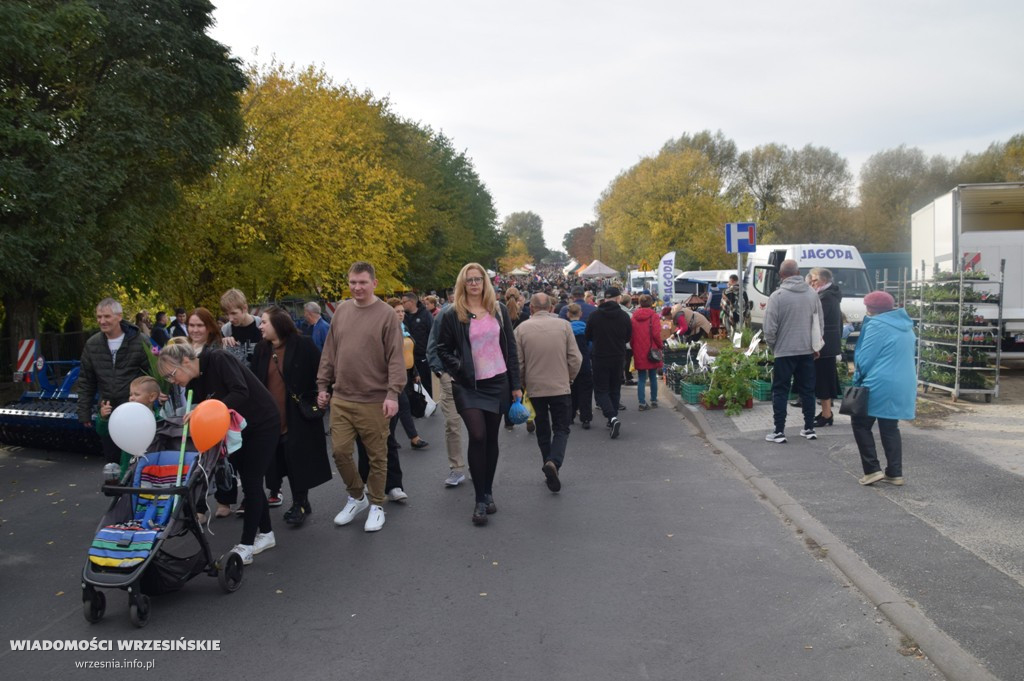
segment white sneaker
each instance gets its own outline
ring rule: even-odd
[[[276,546],[276,541],[273,531],[266,533],[257,533],[253,546],[253,555],[258,554]]]
[[[383,526],[385,522],[385,513],[383,507],[378,505],[370,505],[368,517],[364,525],[364,530],[367,532],[375,532],[380,530]]]
[[[241,557],[243,565],[248,565],[253,563],[254,549],[253,545],[238,544],[230,551],[237,554]]]
[[[765,440],[769,442],[782,443],[786,443],[787,440],[783,432],[777,432],[773,431],[765,436]]]
[[[387,494],[388,499],[393,502],[405,502],[408,498],[408,496],[401,487],[395,487],[390,490]]]
[[[818,438],[813,428],[809,429],[803,429],[800,431],[800,435],[805,438],[809,440],[814,440]]]
[[[348,524],[361,512],[370,506],[368,498],[365,494],[362,498],[357,500],[349,496],[346,505],[334,518],[334,524],[338,526],[343,526]]]

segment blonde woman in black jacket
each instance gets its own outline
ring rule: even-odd
[[[515,341],[512,332],[512,323],[506,307],[498,302],[492,285],[482,265],[471,263],[463,267],[458,276],[455,287],[455,303],[441,315],[436,353],[453,380],[453,395],[456,408],[465,423],[470,438],[467,456],[475,491],[474,524],[483,525],[487,523],[487,515],[496,512],[492,487],[499,455],[498,440],[502,416],[508,411],[512,400],[522,396]]]

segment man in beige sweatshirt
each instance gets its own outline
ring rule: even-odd
[[[571,383],[580,370],[582,358],[570,324],[552,313],[552,301],[545,293],[536,293],[530,299],[531,317],[516,328],[514,333],[516,340],[523,388],[528,394],[536,412],[536,435],[543,461],[542,467],[548,488],[554,493],[561,489],[559,471],[563,462],[569,434],[569,426],[572,412]]]
[[[364,528],[369,533],[383,528],[389,421],[398,412],[398,395],[404,389],[406,377],[401,326],[392,308],[373,294],[377,283],[373,266],[366,262],[355,262],[348,272],[348,283],[352,298],[337,306],[323,349],[317,377],[319,407],[324,408],[330,403],[330,424],[334,460],[348,491],[348,502],[334,520],[337,526],[347,525],[363,510],[370,509]],[[353,458],[354,443],[358,435],[367,450],[371,470],[367,482],[369,501],[363,491],[363,483]]]

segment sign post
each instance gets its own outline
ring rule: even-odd
[[[665,304],[671,304],[672,299],[674,292],[674,270],[675,266],[676,252],[672,251],[663,255],[659,265],[658,276],[659,285],[662,299]]]
[[[739,290],[737,296],[737,304],[739,315],[739,327],[742,328],[745,318],[745,307],[743,297],[743,277],[742,254],[756,251],[756,223],[727,223],[726,228],[726,253],[737,253],[737,274],[739,281]]]

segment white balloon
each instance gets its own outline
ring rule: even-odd
[[[108,427],[111,438],[120,449],[134,456],[139,456],[145,453],[155,437],[156,429],[156,420],[153,411],[148,407],[140,403],[127,402],[114,409],[110,416]]]

